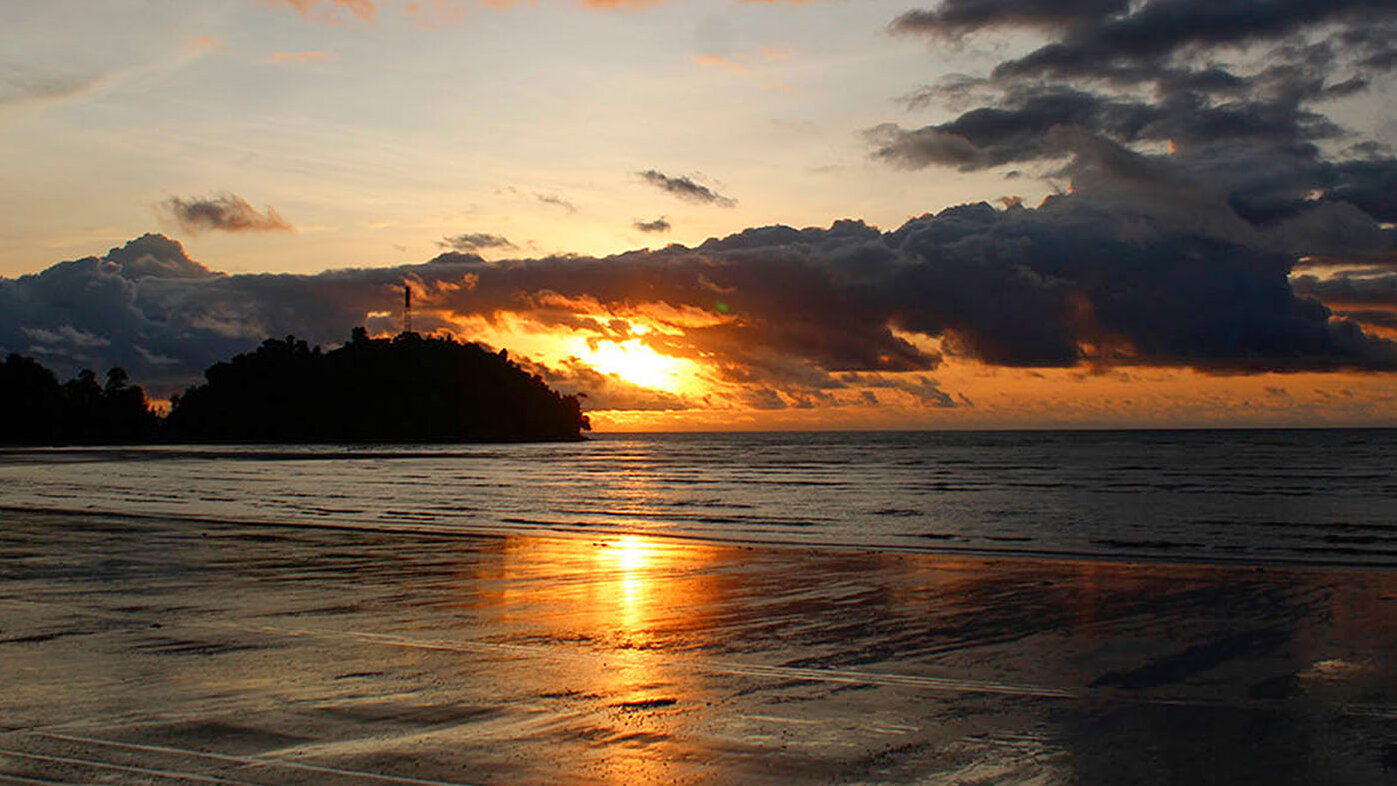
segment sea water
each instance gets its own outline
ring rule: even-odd
[[[1295,430],[1291,431],[1212,431],[601,434],[577,443],[501,445],[282,445],[32,449],[0,450],[0,507],[179,519],[461,534],[521,532],[599,536],[625,533],[733,542],[1127,560],[1397,565],[1397,430]]]

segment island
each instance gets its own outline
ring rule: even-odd
[[[348,343],[325,352],[293,337],[266,340],[256,349],[206,369],[205,381],[172,398],[169,413],[161,420],[148,408],[142,389],[129,384],[124,371],[113,369],[104,388],[90,370],[62,386],[50,371],[33,360],[13,355],[0,367],[0,397],[7,406],[0,442],[14,444],[112,444],[153,441],[238,443],[477,442],[577,441],[590,426],[576,395],[562,395],[509,359],[507,350],[493,351],[477,344],[405,332],[390,339],[371,339],[363,328],[355,328]]]

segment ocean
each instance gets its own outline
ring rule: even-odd
[[[959,433],[602,434],[580,443],[515,445],[183,446],[0,451],[0,782],[552,784],[939,784],[1066,785],[1392,784],[1397,768],[1397,430]]]
[[[442,534],[638,535],[728,542],[1143,561],[1397,565],[1397,430],[1294,430],[1286,431],[1204,431],[600,434],[578,443],[501,445],[177,446],[6,450],[0,453],[0,504],[8,509],[225,522],[304,525]]]

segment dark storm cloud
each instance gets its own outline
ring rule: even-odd
[[[957,399],[943,390],[938,381],[923,375],[905,376],[893,376],[855,372],[848,372],[838,375],[838,380],[846,386],[901,391],[909,395],[922,406],[938,408],[954,408],[974,405],[969,399],[962,395]],[[868,390],[863,390],[858,397],[866,403],[877,404],[878,400],[876,394]]]
[[[1393,330],[1397,330],[1397,310],[1390,311],[1377,309],[1361,309],[1357,310],[1348,310],[1336,312],[1340,317],[1362,324]]]
[[[162,203],[162,208],[185,232],[196,233],[213,230],[235,232],[291,231],[292,227],[269,205],[264,213],[260,213],[242,198],[234,194],[226,192],[215,196],[200,198],[189,198],[173,197]]]
[[[742,403],[751,408],[761,410],[779,410],[787,408],[788,404],[777,391],[770,388],[756,388],[745,392],[741,399]]]
[[[943,390],[936,381],[924,376],[917,376],[915,383],[906,389],[913,394],[922,405],[935,408],[955,408],[961,405],[950,395]]]
[[[1055,125],[1068,125],[1124,143],[1170,140],[1185,150],[1232,142],[1300,148],[1340,136],[1345,131],[1315,108],[1315,102],[1359,94],[1370,88],[1370,65],[1390,56],[1397,39],[1397,10],[1391,2],[1281,0],[1259,4],[1248,0],[1154,0],[1125,9],[1118,3],[1027,4],[1018,0],[973,0],[944,3],[933,11],[913,12],[894,22],[894,31],[958,35],[967,31],[1043,22],[1056,30],[1053,41],[1022,57],[1001,62],[985,77],[958,76],[945,83],[917,91],[905,100],[914,109],[938,100],[978,101],[981,105],[948,122],[911,130],[885,124],[872,133],[880,156],[904,166],[945,165],[973,169],[1063,155],[1041,143],[1041,134]]]
[[[1071,127],[1121,143],[1170,142],[1186,153],[1204,151],[1211,146],[1229,144],[1272,147],[1291,156],[1301,155],[1314,159],[1317,153],[1311,142],[1338,137],[1344,132],[1324,115],[1305,109],[1299,102],[1241,99],[1213,103],[1198,95],[1181,93],[1161,101],[1151,102],[1093,92],[1062,84],[1034,84],[1006,87],[991,105],[971,110],[948,122],[910,130],[893,123],[880,124],[865,133],[874,146],[873,156],[903,167],[949,166],[966,171],[1067,156],[1075,152],[1055,144],[1048,132],[1059,126]],[[1369,165],[1390,173],[1390,160]]]
[[[914,169],[936,164],[950,166],[966,171],[1060,155],[1066,151],[1054,148],[1047,135],[1055,126],[1075,126],[1129,140],[1139,139],[1164,113],[1144,104],[1112,99],[1063,86],[1013,88],[1000,106],[977,108],[950,122],[909,132],[893,124],[882,124],[867,133],[876,146],[875,156]]]
[[[662,216],[650,221],[644,221],[638,220],[632,223],[632,227],[640,232],[651,233],[664,233],[669,232],[673,227],[666,217]]]
[[[438,247],[458,252],[468,253],[484,249],[511,249],[516,248],[515,244],[500,235],[485,233],[465,233],[446,237],[437,242]]]
[[[915,92],[904,101],[914,110],[943,101],[969,109],[947,121],[918,128],[886,123],[866,131],[874,157],[903,168],[947,167],[967,171],[1012,166],[1051,178],[1070,178],[1076,190],[1120,213],[1146,211],[1179,231],[1191,221],[1204,234],[1275,253],[1371,256],[1392,249],[1394,232],[1380,225],[1397,217],[1397,161],[1379,141],[1361,139],[1327,115],[1327,101],[1369,92],[1377,65],[1390,57],[1397,38],[1397,3],[1353,0],[1317,4],[1308,0],[1151,0],[1141,3],[1082,2],[1032,4],[1014,0],[949,0],[930,10],[910,13],[893,22],[894,31],[948,37],[1030,25],[1046,30],[1051,41],[1022,57],[1006,60],[981,77],[963,76]],[[1341,139],[1349,143],[1344,155],[1331,154]]]
[[[1295,277],[1292,282],[1295,290],[1309,297],[1320,299],[1334,306],[1349,309],[1385,309],[1397,310],[1397,274],[1384,271],[1368,271],[1361,273],[1344,272],[1331,277],[1323,278],[1308,274]]]
[[[207,279],[223,275],[188,257],[180,243],[158,234],[146,234],[119,247],[110,250],[104,259],[110,269],[123,278],[134,280],[149,277],[171,279]]]
[[[686,176],[672,177],[652,169],[636,173],[644,182],[679,198],[698,203],[712,204],[724,207],[733,207],[737,204],[736,200],[718,193]]]
[[[123,366],[144,382],[167,388],[189,381],[194,372],[228,353],[248,347],[248,334],[262,327],[246,323],[247,303],[220,302],[215,283],[225,277],[188,258],[180,244],[158,235],[147,235],[112,250],[102,258],[92,257],[56,264],[38,274],[0,280],[0,350],[33,355],[67,376],[86,366],[101,370],[114,365]]]
[[[38,274],[0,281],[0,350],[31,353],[68,374],[79,366],[122,365],[156,391],[167,392],[195,379],[202,368],[271,336],[297,335],[316,343],[339,342],[370,313],[395,310],[404,280],[415,288],[419,330],[453,327],[463,317],[493,321],[510,312],[544,327],[602,339],[638,339],[664,355],[691,358],[765,407],[823,401],[853,386],[896,388],[934,407],[958,404],[927,375],[943,357],[908,337],[938,337],[945,352],[1014,367],[1186,366],[1217,372],[1397,369],[1397,347],[1332,312],[1313,295],[1355,310],[1384,310],[1393,286],[1385,268],[1340,278],[1289,277],[1301,248],[1343,244],[1364,226],[1386,237],[1358,207],[1321,200],[1261,227],[1236,214],[1222,195],[1195,192],[1188,177],[1149,158],[1087,137],[1078,145],[1090,168],[1076,193],[1049,198],[1041,207],[968,205],[917,218],[888,233],[852,220],[823,229],[756,228],[689,248],[677,245],[601,258],[573,256],[488,262],[454,251],[427,263],[380,269],[337,269],[314,275],[218,275],[189,259],[175,242],[150,235],[99,257],[59,263]],[[573,363],[546,370],[547,378],[593,397],[588,406],[678,408],[691,402],[637,389]],[[662,328],[638,335],[616,316],[645,318]],[[392,330],[394,317],[377,317],[369,327]]]
[[[1053,2],[1038,0],[944,0],[936,10],[912,10],[897,18],[889,27],[893,32],[926,34],[949,38],[958,38],[986,27],[1009,26],[1071,27],[1082,24],[1084,20],[1099,20],[1124,12],[1129,6],[1129,0],[1060,0]]]
[[[998,78],[1096,75],[1129,65],[1157,64],[1174,55],[1203,49],[1277,40],[1329,24],[1373,28],[1387,25],[1393,8],[1391,0],[1335,0],[1331,3],[1305,0],[1153,0],[1134,4],[1118,0],[1072,0],[1068,2],[1036,3],[1025,0],[946,0],[937,9],[907,12],[892,23],[893,31],[954,37],[989,28],[1031,25],[1058,28],[1059,38],[1021,57],[1001,63],[994,72]],[[1349,36],[1349,45],[1388,51],[1375,37]]]

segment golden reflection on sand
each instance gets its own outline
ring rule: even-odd
[[[613,542],[610,548],[600,550],[599,556],[603,562],[611,562],[619,576],[617,603],[620,627],[634,637],[642,633],[642,624],[654,601],[654,597],[658,592],[657,583],[647,568],[658,556],[658,551],[653,544],[640,536],[626,535]]]
[[[1389,784],[1397,759],[1393,737],[1397,572],[1378,570],[1019,559],[709,544],[646,536],[436,538],[392,533],[13,514],[0,520],[0,718],[0,781],[127,782],[134,766],[204,782],[325,783],[321,775],[350,773],[362,781],[584,784],[609,783],[1146,783]]]
[[[568,694],[598,702],[605,711],[574,718],[570,736],[587,744],[588,770],[607,783],[641,783],[665,781],[693,753],[678,741],[692,736],[689,727],[701,718],[705,692],[701,673],[689,667],[681,652],[702,639],[710,621],[698,610],[712,608],[714,577],[700,569],[711,560],[710,548],[628,534],[602,540],[511,538],[506,545],[499,610],[517,641],[573,648],[573,656],[561,662],[565,673],[542,676],[537,693],[557,692],[561,683]]]

